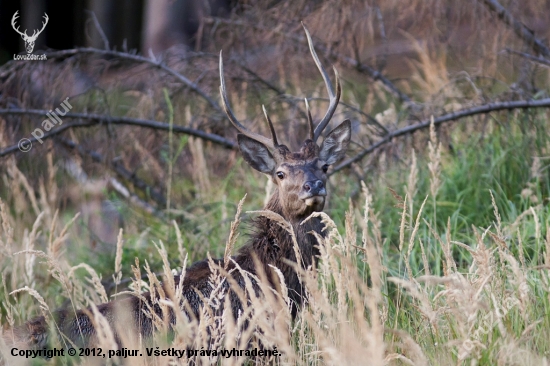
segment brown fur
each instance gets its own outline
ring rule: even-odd
[[[276,287],[269,264],[279,268],[283,274],[292,304],[292,315],[295,316],[298,308],[303,302],[304,292],[296,273],[287,261],[296,262],[292,239],[287,231],[271,220],[260,216],[253,221],[253,233],[247,244],[240,249],[233,259],[241,268],[253,274],[257,274],[258,270],[255,266],[255,257],[261,265],[263,273],[267,274],[272,286]],[[315,263],[318,253],[316,238],[309,232],[314,231],[322,235],[322,224],[318,218],[309,219],[303,226],[299,224],[312,212],[312,208],[296,207],[288,201],[284,202],[280,196],[291,196],[293,191],[300,189],[305,179],[316,173],[325,182],[326,176],[317,166],[316,160],[320,149],[309,139],[304,145],[299,153],[293,153],[283,146],[277,148],[282,162],[292,168],[297,182],[283,192],[277,189],[264,209],[278,213],[292,224],[300,250],[304,269]],[[117,321],[120,317],[120,311],[124,312],[126,317],[130,315],[134,327],[144,336],[151,335],[154,330],[153,323],[143,312],[149,305],[160,318],[164,317],[159,305],[152,305],[151,294],[145,293],[143,301],[135,296],[99,305],[98,310],[109,322],[113,330],[117,330]],[[194,264],[187,269],[183,283],[183,297],[186,304],[182,304],[182,310],[190,309],[192,314],[186,311],[189,317],[198,317],[203,302],[197,292],[198,291],[207,299],[212,289],[208,282],[211,272],[207,259]],[[78,346],[88,346],[96,343],[96,331],[88,315],[90,310],[79,311],[59,310],[53,313],[58,330]],[[5,331],[5,337],[8,344],[22,342],[34,348],[41,348],[47,345],[48,325],[43,317],[36,317],[16,329]],[[228,281],[224,281],[230,294],[232,311],[235,317],[243,307],[237,295],[229,289]],[[239,271],[233,271],[232,277],[244,290],[244,281]],[[175,323],[174,314],[169,313],[170,323]],[[222,264],[221,260],[215,260],[216,264]]]
[[[291,152],[286,146],[279,144],[272,123],[266,113],[272,136],[271,140],[249,131],[237,121],[229,106],[223,75],[223,61],[220,52],[220,90],[224,109],[231,122],[242,134],[238,134],[238,142],[243,157],[251,167],[271,177],[277,188],[265,208],[279,214],[292,225],[298,246],[303,269],[315,264],[319,253],[316,238],[311,232],[323,235],[323,225],[318,217],[303,222],[312,212],[323,210],[326,196],[327,167],[342,158],[349,144],[351,133],[351,122],[346,120],[328,134],[319,147],[316,142],[332,117],[340,98],[341,88],[337,77],[335,94],[326,77],[326,72],[316,56],[309,33],[304,27],[312,55],[326,82],[330,98],[329,110],[315,128],[309,114],[310,135],[312,139],[305,140],[299,152]],[[272,287],[278,289],[278,283],[272,266],[281,270],[291,301],[291,312],[294,317],[304,301],[304,290],[292,265],[297,260],[293,241],[289,233],[277,223],[265,217],[259,217],[253,221],[253,233],[247,244],[241,248],[227,268],[233,281],[223,281],[221,290],[228,291],[233,316],[237,317],[243,310],[241,299],[230,286],[230,282],[236,283],[245,292],[245,280],[241,271],[232,271],[236,265],[253,275],[265,274]],[[158,292],[145,294],[141,297],[132,297],[99,305],[98,310],[107,320],[114,331],[121,327],[127,329],[132,326],[143,336],[149,336],[154,330],[153,322],[143,311],[148,309],[166,322],[175,324],[175,316],[172,311],[161,308],[157,301]],[[204,260],[194,264],[187,269],[181,290],[182,304],[178,304],[189,318],[198,318],[205,298],[209,298],[212,291],[210,280],[212,270],[208,261]],[[81,346],[94,344],[97,334],[90,318],[90,309],[74,312],[59,310],[54,313],[56,328],[73,342]],[[41,348],[47,344],[47,324],[42,316],[29,321],[22,326],[6,333],[8,343],[21,341],[34,347]],[[177,289],[165,288],[164,293],[173,294]],[[252,280],[254,291],[259,292],[259,285]],[[221,265],[223,260],[215,260],[214,264]],[[219,312],[224,309],[212,309]],[[177,277],[175,283],[180,283]]]

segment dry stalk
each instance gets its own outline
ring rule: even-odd
[[[185,271],[188,255],[185,250],[183,241],[182,234],[175,220],[172,220],[172,223],[175,229],[179,256],[180,261],[182,270]]]
[[[115,272],[113,275],[113,279],[115,283],[115,287],[119,285],[122,278],[121,265],[122,260],[123,244],[123,230],[122,227],[119,231],[119,234],[117,238],[116,252],[115,259]]]
[[[11,255],[14,235],[14,231],[13,227],[10,223],[10,219],[7,205],[0,198],[0,218],[2,222],[2,226],[3,234],[0,238],[0,249],[3,253],[3,255]]]
[[[415,281],[415,277],[413,275],[412,270],[410,266],[410,258],[414,244],[414,241],[419,228],[420,220],[423,209],[426,202],[429,196],[426,196],[419,210],[413,230],[409,239],[409,243],[407,251],[405,257],[405,264],[410,281]]]
[[[440,168],[441,162],[441,142],[438,143],[437,136],[435,131],[434,120],[432,115],[430,126],[430,141],[428,142],[429,158],[428,168],[431,176],[430,181],[430,191],[435,203],[436,196],[441,184],[440,174],[441,174]]]
[[[92,284],[94,289],[99,297],[99,302],[104,303],[109,302],[108,297],[104,287],[101,282],[101,277],[97,273],[92,267],[85,263],[80,263],[79,265],[72,267],[67,275],[67,277],[71,278],[76,270],[82,268],[86,270],[90,274],[91,278],[87,280]],[[97,298],[95,301],[90,301],[89,303],[97,302]]]
[[[227,269],[230,257],[237,239],[239,235],[238,230],[241,221],[240,218],[242,207],[246,198],[246,194],[239,202],[235,216],[234,220],[231,224],[230,231],[225,247],[224,258],[224,269]]]
[[[70,227],[77,219],[80,215],[79,211],[64,227],[58,237],[49,244],[48,251],[48,255],[55,259],[59,258],[61,254],[61,247],[63,243],[64,243],[68,236],[68,230]],[[55,226],[52,226],[52,230],[55,229]],[[54,216],[57,218],[57,215]],[[51,239],[51,234],[50,237]]]

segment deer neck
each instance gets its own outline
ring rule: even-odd
[[[277,222],[264,216],[261,216],[253,220],[252,236],[247,246],[251,249],[261,258],[264,263],[268,262],[278,267],[287,267],[286,260],[296,262],[294,244],[291,234]],[[263,209],[275,212],[283,217],[291,225],[299,248],[303,266],[307,267],[312,264],[319,253],[317,247],[318,243],[313,231],[324,237],[323,226],[319,217],[313,217],[307,220],[306,217],[293,217],[285,213],[279,197],[278,191],[276,191]]]
[[[280,215],[291,224],[298,245],[301,261],[297,260],[294,242],[289,232],[275,221],[262,216],[253,220],[252,234],[247,244],[243,247],[235,258],[241,267],[254,273],[257,271],[253,257],[256,257],[262,265],[265,274],[272,273],[268,277],[273,286],[277,287],[273,281],[274,275],[272,266],[277,268],[281,271],[288,291],[288,295],[292,301],[291,313],[294,318],[297,314],[297,310],[303,301],[304,291],[302,284],[292,263],[300,262],[299,266],[304,269],[316,264],[319,256],[318,241],[312,231],[324,237],[323,225],[318,217],[314,217],[307,220],[285,216],[277,191],[263,209],[272,211]]]

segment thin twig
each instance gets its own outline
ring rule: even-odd
[[[265,85],[279,95],[284,95],[283,91],[268,81],[259,76],[258,74],[244,65],[239,63],[237,63],[243,70]]]
[[[168,131],[170,128],[169,124],[161,122],[150,120],[125,117],[118,117],[105,115],[67,112],[62,119],[84,119],[88,122],[74,122],[61,125],[44,134],[41,140],[45,140],[57,135],[70,128],[90,127],[102,123],[122,125],[133,125],[158,130],[163,130]],[[175,125],[172,132],[186,134],[201,138],[223,146],[232,149],[237,146],[235,142],[218,135],[187,127]],[[37,115],[46,118],[48,111],[44,110],[6,109],[0,109],[0,115]],[[0,157],[5,156],[19,149],[18,145],[12,145],[0,151]],[[29,136],[28,138],[33,144],[37,139]]]
[[[546,108],[550,107],[550,98],[546,98],[539,100],[525,100],[505,102],[495,102],[461,110],[440,116],[434,119],[434,125],[437,125],[474,115],[488,113],[495,111],[504,110],[536,108]],[[343,169],[360,160],[366,156],[389,142],[394,138],[412,133],[418,130],[430,127],[430,118],[418,123],[398,129],[384,136],[384,138],[365,149],[353,157],[344,161],[335,167],[331,173],[331,175]]]
[[[302,118],[307,118],[307,114],[302,109],[294,98],[287,98],[287,95],[283,93],[280,89],[268,81],[259,76],[258,74],[244,65],[238,63],[239,66],[246,72],[252,76],[258,81],[263,84],[268,88],[275,92],[281,99],[281,100],[285,101],[295,108]],[[302,101],[302,99],[299,100]]]
[[[106,56],[111,56],[149,64],[159,68],[173,76],[207,101],[217,112],[221,114],[223,113],[218,103],[209,96],[195,83],[180,73],[166,65],[161,59],[158,61],[152,58],[147,58],[142,56],[129,53],[108,50],[104,50],[93,48],[76,48],[66,50],[49,52],[45,55],[50,58],[58,58],[88,53]]]
[[[86,10],[86,12],[90,13],[91,16],[95,26],[100,35],[100,36],[102,39],[104,44],[105,50],[109,50],[109,42],[97,18],[95,14],[95,12]]]
[[[411,98],[400,90],[387,78],[382,74],[371,67],[356,60],[350,57],[339,54],[328,48],[323,44],[317,42],[315,46],[317,50],[327,54],[331,57],[351,66],[355,68],[360,72],[369,75],[373,80],[378,81],[391,93],[397,97],[401,101],[407,103],[411,103],[413,102]],[[256,24],[251,24],[244,22],[212,17],[210,18],[205,18],[205,23],[216,24],[227,24],[239,26],[250,27],[264,31],[279,34],[286,38],[301,44],[306,43],[305,37],[294,36],[274,28],[267,28],[258,23]]]
[[[375,118],[368,114],[364,112],[360,109],[345,102],[339,101],[339,105],[346,107],[348,109],[365,117],[368,123],[377,127],[386,133],[390,132],[387,128],[378,122]],[[311,100],[320,100],[330,102],[329,98],[321,97],[311,97],[306,99]],[[299,98],[295,97],[291,97],[296,100]],[[288,99],[291,96],[287,96]]]
[[[163,213],[147,202],[143,200],[129,190],[126,186],[115,178],[110,176],[109,181],[112,188],[131,203],[139,207],[148,213],[155,216],[160,219],[164,219],[165,217]],[[148,193],[147,191],[143,193]]]
[[[269,89],[273,91],[284,101],[288,103],[295,108],[302,118],[307,118],[306,112],[302,109],[297,101],[293,98],[287,98],[287,95],[283,91],[273,84],[263,78],[256,73],[245,65],[235,60],[230,60],[236,64],[247,73],[257,80],[259,82],[265,85]],[[300,99],[301,102],[304,99]]]
[[[407,95],[400,90],[387,78],[383,74],[371,67],[366,64],[357,61],[349,57],[335,53],[336,52],[330,52],[333,56],[342,62],[346,63],[353,67],[359,72],[364,73],[371,77],[373,80],[381,82],[385,89],[397,97],[401,102],[408,103],[412,103],[412,99]]]
[[[527,53],[521,52],[507,48],[505,48],[505,51],[509,53],[517,55],[527,59],[538,63],[547,67],[550,67],[550,60],[546,59],[542,57],[538,57]]]
[[[512,16],[510,12],[499,3],[498,0],[483,0],[483,3],[492,11],[496,13],[499,19],[509,26],[511,26],[518,37],[528,44],[538,54],[540,54],[546,57],[550,57],[550,50],[542,41],[535,37],[534,32]]]
[[[230,62],[236,64],[246,72],[252,76],[258,81],[266,86],[267,88],[272,90],[279,95],[284,95],[283,91],[273,84],[259,76],[256,72],[252,70],[245,65],[241,63],[234,59],[230,59],[223,62]],[[187,55],[182,58],[183,59],[190,60],[194,58],[210,58],[215,60],[219,60],[219,54],[210,53],[206,52],[194,52]]]
[[[267,80],[263,78],[254,71],[244,64],[234,59],[230,59],[227,61],[236,65],[255,79],[255,80],[264,85],[270,90],[276,93],[279,98],[284,102],[290,105],[295,108],[302,118],[307,118],[306,112],[301,108],[300,103],[304,100],[301,98],[291,98],[275,85]],[[219,55],[210,53],[202,52],[196,52],[191,55],[187,56],[187,60],[194,57],[206,57],[211,58],[218,59]]]

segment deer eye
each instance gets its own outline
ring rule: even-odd
[[[325,173],[327,173],[329,165],[326,164],[322,166],[322,171]]]
[[[284,179],[285,175],[282,171],[278,171],[276,174],[277,176],[280,180]]]

